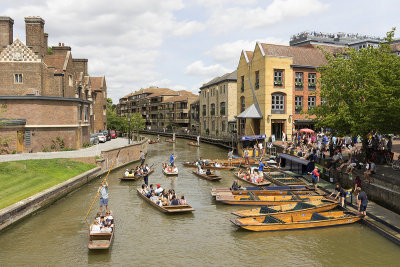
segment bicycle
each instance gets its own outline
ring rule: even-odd
[[[393,169],[396,170],[400,170],[400,155],[397,160],[393,161],[392,166]]]

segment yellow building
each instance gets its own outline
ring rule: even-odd
[[[253,52],[249,51],[242,51],[237,71],[237,81],[238,129],[239,136],[265,135],[265,140],[281,140],[284,133],[287,141],[292,139],[295,83],[294,71],[298,68],[314,68],[323,64],[325,60],[323,53],[317,48],[313,47],[294,47],[288,46],[257,43]]]

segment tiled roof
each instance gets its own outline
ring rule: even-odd
[[[255,54],[251,51],[245,51],[247,57],[249,61],[250,62],[251,62],[253,58],[253,54]]]
[[[236,70],[230,73],[227,73],[219,77],[217,77],[206,83],[201,86],[200,89],[204,89],[203,88],[215,85],[219,83],[224,82],[228,80],[232,81],[236,81],[237,79],[237,72]]]
[[[188,100],[188,98],[194,98],[198,97],[198,96],[188,91],[182,90],[181,91],[177,91],[182,95],[177,96],[169,97],[163,100],[162,103],[179,102]]]
[[[324,55],[321,50],[317,48],[307,47],[287,46],[281,45],[269,44],[261,43],[261,46],[265,55],[268,56],[274,56],[293,57],[293,65],[310,66],[316,66],[314,67],[325,65],[327,61]]]
[[[64,55],[46,55],[44,58],[44,63],[49,67],[54,67],[55,69],[55,73],[59,74],[63,72],[64,65],[66,58],[66,56]]]

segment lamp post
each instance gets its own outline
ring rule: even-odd
[[[131,118],[130,117],[130,113],[128,113],[128,144],[130,144],[130,138],[131,132],[130,127],[131,129],[130,125],[131,126],[130,122]]]

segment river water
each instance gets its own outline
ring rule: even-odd
[[[166,215],[153,208],[137,195],[136,189],[142,182],[121,182],[118,178],[123,175],[124,168],[110,173],[109,180],[110,207],[116,219],[116,230],[112,246],[109,251],[88,251],[87,246],[87,232],[83,219],[95,195],[100,181],[96,179],[37,214],[8,229],[0,234],[0,266],[110,266],[256,266],[399,266],[400,258],[400,248],[361,223],[339,227],[292,231],[255,233],[237,229],[228,219],[235,217],[230,212],[243,208],[218,204],[211,198],[210,191],[212,187],[230,186],[233,180],[232,172],[220,171],[223,178],[220,182],[211,182],[200,179],[190,173],[191,169],[184,168],[181,162],[195,159],[200,156],[209,158],[226,157],[227,151],[211,145],[203,144],[198,148],[187,146],[187,140],[178,139],[176,144],[162,143],[149,145],[147,163],[154,164],[155,172],[149,176],[150,183],[161,183],[166,189],[173,188],[179,195],[184,192],[187,202],[196,209],[192,214]],[[161,163],[168,160],[170,151],[176,152],[179,176],[174,178],[165,177],[161,171]],[[91,220],[98,208],[98,201],[90,216]]]

